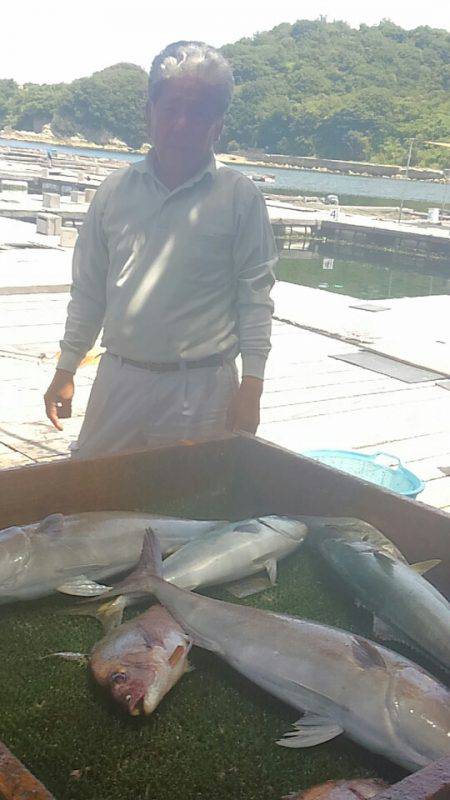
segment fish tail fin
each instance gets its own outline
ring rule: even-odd
[[[77,605],[69,609],[62,610],[60,613],[64,613],[73,616],[85,616],[94,618],[98,620],[102,626],[105,636],[122,623],[124,611],[128,603],[126,595],[120,595],[109,601],[88,601]]]
[[[140,593],[151,594],[154,581],[162,580],[162,559],[160,547],[156,535],[150,526],[145,531],[140,559],[135,569],[125,578],[117,584],[114,587],[107,595],[103,595],[103,598],[127,594],[133,594]]]

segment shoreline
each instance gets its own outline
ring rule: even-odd
[[[107,152],[116,152],[136,154],[145,153],[144,146],[138,150],[134,150],[120,140],[112,141],[104,146],[78,137],[61,138],[54,136],[47,136],[42,133],[37,133],[28,131],[6,130],[0,130],[0,139],[22,141],[47,145],[50,149],[52,145],[68,146],[66,147],[94,149]]]
[[[220,160],[229,163],[267,168],[271,168],[302,171],[308,171],[359,177],[376,178],[384,177],[393,180],[414,180],[445,184],[447,181],[443,171],[417,166],[410,168],[408,177],[406,173],[406,168],[398,165],[381,164],[377,162],[359,162],[341,161],[333,159],[324,159],[317,157],[309,157],[291,156],[297,163],[287,161],[289,156],[267,154],[263,160],[250,160],[245,156],[238,154],[228,154],[216,154]]]
[[[216,157],[223,163],[268,169],[273,168],[287,170],[321,172],[321,173],[373,178],[383,177],[393,180],[412,180],[446,184],[446,179],[442,171],[415,166],[409,170],[409,177],[406,176],[406,168],[399,165],[380,164],[376,162],[354,162],[312,157],[288,156],[273,154],[253,158],[244,152],[242,153],[216,153]],[[145,155],[151,145],[145,143],[138,149],[134,149],[119,140],[113,140],[103,145],[76,137],[63,138],[26,131],[0,130],[0,138],[6,141],[13,140],[46,145],[50,148],[54,145],[69,147],[75,149],[91,149],[110,154],[117,153],[135,155]]]

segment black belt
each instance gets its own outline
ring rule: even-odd
[[[217,354],[202,359],[177,362],[143,362],[119,356],[113,353],[108,352],[108,354],[116,358],[120,359],[121,363],[131,365],[131,366],[156,372],[168,372],[177,371],[186,368],[188,369],[219,366],[223,365],[226,361],[225,356]]]

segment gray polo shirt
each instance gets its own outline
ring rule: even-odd
[[[74,372],[103,327],[102,345],[114,354],[137,361],[170,362],[201,359],[214,354],[243,355],[243,374],[262,378],[270,346],[271,319],[273,307],[269,294],[274,281],[273,268],[277,259],[277,251],[262,194],[245,175],[211,160],[207,167],[177,189],[170,191],[155,177],[151,157],[147,157],[108,176],[97,191],[79,235],[73,258],[73,283],[58,368]]]

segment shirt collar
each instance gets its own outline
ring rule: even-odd
[[[212,153],[210,158],[206,165],[200,169],[197,173],[176,189],[172,191],[179,191],[180,189],[189,187],[201,181],[205,175],[210,175],[213,179],[218,168],[216,159],[214,153]],[[150,175],[153,180],[157,181],[159,180],[156,175],[154,169],[153,161],[150,149],[144,158],[132,164],[133,168],[141,173]]]

